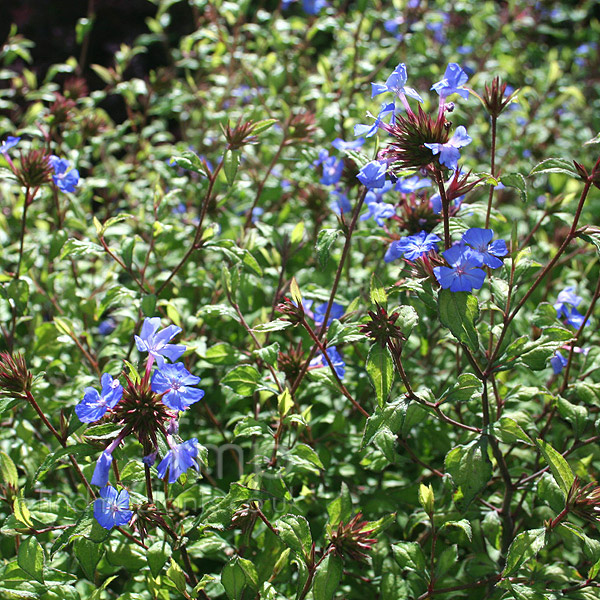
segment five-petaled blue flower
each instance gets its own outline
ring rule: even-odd
[[[395,105],[393,101],[392,103],[382,104],[381,110],[377,116],[375,117],[369,113],[367,113],[368,116],[376,119],[372,125],[364,124],[358,124],[354,126],[354,136],[363,136],[366,138],[373,136],[378,130],[383,122],[383,118],[388,115],[391,115],[393,121],[395,110]]]
[[[102,418],[108,409],[112,409],[121,399],[123,392],[123,387],[117,379],[113,379],[109,373],[103,373],[101,380],[102,389],[100,394],[94,387],[86,387],[84,391],[84,396],[81,402],[74,408],[76,413],[81,422],[88,423],[95,422]]]
[[[421,189],[431,186],[428,180],[422,178],[417,175],[415,175],[407,178],[398,179],[394,189],[402,193],[407,194],[414,193]]]
[[[455,170],[457,169],[457,162],[460,157],[460,153],[458,149],[463,147],[471,143],[472,139],[467,133],[464,126],[458,126],[454,135],[446,144],[434,143],[425,143],[424,145],[431,150],[434,156],[439,154],[439,162],[450,169]]]
[[[175,483],[179,477],[191,467],[197,470],[200,469],[196,460],[199,452],[198,441],[195,437],[180,444],[173,444],[163,459],[157,467],[158,475],[163,480],[165,477],[168,468],[169,472],[168,483]]]
[[[396,215],[396,207],[385,202],[379,202],[372,200],[373,201],[367,201],[366,207],[367,205],[368,212],[363,214],[360,218],[361,221],[373,218],[381,228],[384,224],[383,219],[390,218]]]
[[[387,163],[380,161],[371,161],[364,166],[359,172],[357,176],[360,182],[364,184],[368,189],[381,188],[385,186],[386,180]]]
[[[171,362],[177,361],[186,350],[185,345],[171,344],[168,343],[174,336],[181,332],[181,328],[171,325],[158,332],[160,325],[160,317],[154,317],[145,319],[139,336],[135,336],[135,340],[137,348],[140,352],[148,352],[155,361],[160,369],[164,363],[164,357],[168,358]]]
[[[67,159],[62,159],[55,155],[50,155],[49,162],[54,171],[52,177],[54,184],[62,191],[68,193],[74,192],[79,182],[79,173],[77,169],[71,167],[70,163]]]
[[[17,145],[21,138],[12,136],[7,136],[6,140],[0,144],[0,152],[1,154],[5,154],[7,153],[9,149]]]
[[[346,194],[340,190],[337,189],[332,191],[330,196],[331,200],[329,205],[331,209],[335,214],[340,215],[344,213],[351,212],[352,207],[348,198]]]
[[[581,327],[584,321],[584,316],[575,308],[581,303],[582,298],[575,293],[575,289],[572,285],[559,292],[557,299],[553,306],[557,311],[558,318],[564,318],[568,324],[578,329]],[[586,326],[590,323],[587,320]]]
[[[344,167],[344,163],[342,159],[339,159],[333,156],[330,156],[323,161],[323,171],[320,183],[327,185],[334,185],[340,180]]]
[[[204,390],[193,387],[200,382],[200,378],[189,373],[182,363],[170,364],[166,363],[154,372],[151,383],[151,389],[156,393],[163,394],[162,401],[165,405],[174,410],[183,411],[187,409],[192,404],[202,399],[205,393]]]
[[[562,370],[568,363],[568,360],[557,350],[554,355],[550,360],[551,365],[554,373],[559,374]]]
[[[463,234],[462,241],[471,247],[475,251],[481,255],[484,264],[493,269],[500,267],[503,263],[499,257],[505,257],[508,253],[508,249],[504,240],[497,240],[491,242],[494,233],[492,229],[471,228]]]
[[[412,88],[405,86],[407,79],[407,73],[405,63],[399,63],[387,80],[385,84],[372,83],[372,98],[384,92],[390,92],[397,96],[401,100],[405,100],[405,96],[411,97],[423,103],[423,100],[419,94]]]
[[[356,150],[361,148],[365,141],[364,137],[360,137],[355,140],[351,141],[346,141],[341,138],[336,138],[332,143],[333,147],[340,151],[351,150]]]
[[[456,63],[450,63],[447,67],[443,78],[432,86],[431,89],[437,91],[437,92],[442,100],[453,94],[458,93],[462,97],[466,99],[469,95],[469,91],[464,86],[468,79],[467,73]]]
[[[483,260],[480,255],[463,244],[457,244],[444,252],[443,255],[450,267],[443,266],[434,268],[434,272],[435,276],[442,288],[455,292],[469,291],[481,288],[485,279],[485,272],[480,268],[483,264]]]
[[[343,379],[345,372],[345,362],[335,346],[325,348],[327,353],[336,373],[340,379]],[[309,364],[310,367],[315,368],[325,367],[329,366],[328,363],[322,353],[320,353],[313,358]]]
[[[129,507],[129,494],[127,490],[123,489],[118,493],[114,487],[108,485],[100,490],[100,497],[94,503],[93,510],[94,516],[100,525],[107,530],[127,524],[130,520],[133,514]]]
[[[434,234],[423,231],[419,233],[411,236],[407,236],[393,242],[388,249],[384,258],[385,262],[390,262],[404,255],[405,259],[413,261],[428,253],[429,251],[438,249],[437,244],[440,240],[438,236]]]

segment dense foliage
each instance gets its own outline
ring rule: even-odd
[[[0,276],[0,597],[29,599],[330,598],[597,599],[600,587],[599,409],[600,187],[600,98],[597,6],[590,0],[563,6],[552,2],[296,1],[153,0],[155,13],[133,45],[122,45],[109,64],[88,64],[86,51],[95,27],[94,9],[76,25],[80,55],[44,69],[31,60],[32,44],[14,26],[0,50],[0,241],[2,256]],[[165,58],[144,72],[139,58],[153,53]]]

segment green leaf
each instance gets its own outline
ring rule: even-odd
[[[14,498],[13,505],[13,512],[16,519],[25,526],[33,528],[34,524],[31,519],[31,515],[29,510],[25,503],[25,500],[20,496]]]
[[[4,452],[0,452],[0,481],[6,486],[10,486],[17,490],[18,484],[18,474],[16,466],[10,457]]]
[[[251,396],[256,389],[260,379],[260,375],[256,368],[250,365],[241,365],[229,371],[221,380],[221,383],[231,389],[237,394],[244,396]]]
[[[485,488],[492,475],[492,466],[487,453],[487,440],[485,436],[478,440],[465,445],[458,446],[450,451],[445,457],[445,466],[459,489],[455,497],[456,502],[467,505]]]
[[[308,562],[312,545],[312,538],[309,525],[306,519],[300,515],[288,514],[277,520],[274,526],[279,532],[281,540],[306,563]]]
[[[533,441],[519,425],[516,421],[509,417],[502,417],[494,426],[494,430],[498,438],[503,442],[507,444],[512,444],[519,441],[529,445],[533,445]]]
[[[266,119],[257,122],[253,124],[252,129],[252,134],[257,135],[266,131],[271,128],[274,124],[279,121],[276,119]]]
[[[242,355],[239,350],[227,343],[219,343],[207,349],[203,358],[207,361],[213,364],[234,365],[238,363]]]
[[[583,433],[586,427],[588,420],[588,410],[583,406],[576,405],[559,396],[556,401],[559,414],[572,425],[576,439],[579,438]]]
[[[84,538],[78,538],[73,543],[73,553],[81,566],[87,578],[91,581],[95,580],[96,567],[105,550],[102,545]]]
[[[279,331],[287,328],[288,327],[292,326],[292,323],[289,321],[281,319],[276,319],[276,320],[265,323],[260,324],[254,327],[252,331],[259,332],[264,332]]]
[[[186,582],[185,575],[183,570],[176,561],[171,558],[169,567],[166,574],[169,579],[174,583],[178,591],[182,594],[187,594],[186,589]]]
[[[298,284],[295,277],[293,277],[290,286],[290,294],[293,300],[299,308],[303,304],[302,297]]]
[[[44,583],[43,571],[45,559],[43,549],[35,537],[27,537],[21,541],[18,552],[17,561],[19,566],[30,576],[40,583]]]
[[[276,342],[266,346],[258,349],[253,352],[262,360],[273,367],[277,367],[277,361],[280,348],[279,344],[280,343]]]
[[[406,570],[413,571],[422,579],[428,580],[428,570],[426,564],[426,560],[422,550],[418,543],[414,542],[399,542],[392,545],[393,556],[401,568]]]
[[[329,524],[331,527],[335,527],[341,522],[348,522],[352,515],[352,501],[348,485],[342,481],[340,495],[337,497],[327,505],[327,509],[329,516]]]
[[[545,545],[546,530],[542,528],[525,531],[521,533],[514,539],[509,548],[507,556],[506,563],[503,573],[504,578],[516,572],[522,564],[537,554]]]
[[[300,243],[302,240],[304,235],[305,225],[304,221],[299,221],[295,226],[291,233],[290,240],[292,244]]]
[[[483,384],[476,376],[470,373],[462,373],[458,378],[456,382],[445,396],[444,401],[449,402],[465,402],[477,397],[481,398],[483,390]]]
[[[425,511],[428,515],[432,515],[434,511],[434,494],[433,489],[431,485],[425,486],[422,482],[419,487],[418,496],[419,502]]]
[[[529,176],[545,173],[558,173],[565,174],[573,178],[580,179],[580,177],[573,164],[570,160],[559,158],[549,158],[537,164],[530,172]]]
[[[343,564],[342,559],[334,554],[330,553],[326,557],[319,565],[315,573],[313,581],[312,590],[314,600],[331,600],[338,589],[339,583],[341,579],[343,571]]]
[[[466,535],[470,542],[472,539],[472,528],[470,522],[466,519],[460,519],[462,520],[455,521],[453,520],[445,522],[440,528],[440,532],[445,528],[451,527],[455,527],[461,529]]]
[[[334,229],[324,229],[319,232],[315,246],[319,263],[321,269],[324,269],[329,259],[331,247],[337,238],[342,232]]]
[[[376,275],[375,272],[372,272],[370,280],[370,297],[371,303],[375,305],[378,304],[384,308],[387,308],[387,295],[385,289]]]
[[[245,588],[250,587],[256,591],[258,587],[258,579],[256,569],[250,561],[236,555],[231,561],[224,566],[221,575],[221,582],[230,600],[242,600]]]
[[[227,150],[224,157],[224,161],[223,166],[225,174],[227,181],[230,186],[234,183],[240,162],[241,154],[240,150]]]
[[[101,256],[104,252],[101,246],[87,240],[80,240],[72,238],[69,238],[62,247],[60,258],[62,259],[68,256],[74,257],[97,256]]]
[[[409,337],[413,329],[418,323],[419,319],[418,314],[412,306],[404,305],[400,305],[393,313],[399,315],[396,321],[396,324],[400,329],[403,335],[407,338]]]
[[[563,456],[549,444],[543,440],[538,438],[536,444],[545,461],[549,466],[552,474],[556,482],[559,486],[566,498],[572,486],[574,479],[574,475],[569,465]]]
[[[372,345],[367,358],[366,369],[376,393],[379,406],[383,407],[388,398],[394,378],[394,366],[392,357],[387,347],[382,347],[378,344]]]
[[[195,172],[206,177],[210,177],[210,173],[202,159],[193,152],[189,150],[187,150],[178,155],[172,156],[170,162],[175,162],[178,167]]]
[[[328,346],[336,346],[342,344],[346,344],[366,340],[365,334],[361,332],[357,324],[353,323],[346,323],[342,324],[338,319],[333,319],[327,330],[327,336]]]
[[[527,201],[527,189],[525,177],[519,173],[512,173],[501,176],[500,181],[506,186],[515,188],[519,191],[522,201]]]
[[[278,396],[277,400],[280,417],[284,417],[289,411],[293,406],[293,400],[288,387]]]
[[[474,352],[478,352],[479,348],[478,332],[474,326],[479,314],[479,308],[477,299],[473,295],[466,292],[451,292],[446,289],[439,290],[438,301],[438,307],[440,319],[443,325],[445,325],[460,342],[465,344]]]

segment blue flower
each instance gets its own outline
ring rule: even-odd
[[[186,349],[185,345],[168,344],[168,342],[176,335],[181,332],[181,328],[171,325],[158,332],[160,325],[160,317],[155,317],[145,319],[139,336],[135,336],[135,340],[138,351],[143,352],[148,352],[151,357],[156,361],[159,368],[163,366],[165,357],[174,362],[179,359]]]
[[[475,251],[481,255],[484,264],[493,269],[502,266],[503,261],[498,258],[508,255],[508,249],[504,240],[497,240],[491,242],[494,233],[492,229],[471,228],[463,234],[462,241],[471,247]]]
[[[192,387],[196,385],[200,382],[200,378],[189,373],[182,363],[170,364],[166,363],[154,372],[151,383],[151,389],[156,393],[163,394],[162,401],[165,405],[174,410],[183,411],[187,409],[192,404],[202,399],[205,393],[204,390]]]
[[[198,442],[197,438],[193,438],[180,444],[174,444],[159,464],[157,468],[159,478],[164,479],[168,468],[169,474],[168,483],[175,483],[179,477],[191,467],[197,470],[200,470],[196,459],[199,453]]]
[[[481,268],[483,261],[480,255],[463,244],[457,244],[444,252],[443,255],[450,267],[434,267],[434,273],[436,278],[442,288],[455,292],[469,291],[481,288],[485,279],[485,273]]]
[[[412,88],[405,86],[407,79],[407,73],[405,63],[400,63],[388,78],[385,84],[372,83],[372,98],[384,92],[391,92],[402,100],[405,96],[409,96],[423,103],[423,100],[419,94]]]
[[[395,104],[394,102],[387,104],[383,104],[379,113],[376,118],[368,112],[367,115],[376,119],[372,125],[364,124],[358,124],[354,126],[354,136],[363,136],[366,138],[373,136],[378,130],[383,122],[383,118],[388,115],[392,115],[392,120],[393,120],[395,109]]]
[[[365,141],[363,137],[357,139],[352,141],[346,141],[341,138],[336,138],[332,143],[333,147],[340,151],[351,150],[357,150],[361,148]]]
[[[430,182],[428,180],[421,178],[417,175],[415,175],[410,177],[398,180],[395,186],[395,190],[405,194],[414,193],[420,189],[425,188],[430,186]]]
[[[442,100],[453,94],[458,93],[462,97],[466,99],[469,95],[469,91],[463,87],[469,77],[457,63],[450,63],[447,67],[443,78],[432,86],[431,89],[437,91],[437,92]]]
[[[582,326],[585,317],[575,308],[582,302],[582,298],[575,293],[575,287],[570,286],[559,292],[556,303],[552,306],[557,310],[557,317],[566,319],[566,323],[578,329]],[[589,323],[588,321],[585,323],[586,327]]]
[[[49,162],[54,171],[52,178],[55,185],[62,191],[66,193],[74,192],[79,182],[79,174],[78,170],[74,168],[70,169],[71,166],[68,160],[59,158],[58,156],[52,155],[49,158]]]
[[[313,300],[305,300],[303,303],[303,307],[307,315],[312,318],[317,326],[322,326],[327,307],[329,302],[325,302],[316,307],[313,312],[310,310],[313,304]],[[344,314],[345,310],[343,306],[333,301],[329,317],[327,323],[328,327],[330,325],[333,319],[340,319]]]
[[[21,138],[12,136],[7,136],[6,140],[0,144],[0,152],[1,154],[5,154],[7,153],[9,149],[17,145]]]
[[[439,192],[437,192],[429,198],[431,206],[434,213],[439,214],[442,210],[442,205],[441,198]],[[462,203],[466,195],[463,195],[456,198],[453,202],[454,207],[458,208]]]
[[[396,212],[395,206],[384,202],[371,201],[366,204],[368,211],[359,218],[362,221],[374,218],[377,224],[381,227],[384,225],[383,219],[395,216]]]
[[[357,176],[360,182],[364,184],[369,189],[385,187],[386,179],[387,163],[380,161],[372,161],[366,164],[359,172]]]
[[[329,205],[331,209],[335,214],[340,215],[343,213],[351,212],[352,208],[349,200],[346,194],[341,191],[336,189],[331,192],[331,197],[332,199]]]
[[[389,20],[383,22],[383,26],[386,31],[394,36],[399,41],[403,39],[403,35],[399,31],[400,25],[404,23],[404,16],[399,16]]]
[[[431,150],[434,156],[439,154],[439,162],[450,169],[455,170],[457,169],[457,162],[460,157],[460,153],[458,149],[467,145],[472,142],[472,138],[468,135],[464,126],[458,126],[454,135],[446,144],[434,143],[425,143],[424,145]]]
[[[568,360],[557,350],[554,355],[550,360],[551,365],[554,373],[559,374],[562,370],[568,364]]]
[[[325,348],[336,373],[340,379],[343,379],[345,372],[345,362],[335,346]],[[322,353],[320,353],[310,361],[309,366],[313,368],[328,367],[328,363]]]
[[[103,487],[108,484],[110,469],[113,458],[111,453],[104,450],[97,461],[95,469],[91,480],[91,484],[96,486]]]
[[[344,163],[342,159],[338,159],[333,156],[329,156],[323,163],[323,173],[319,183],[326,185],[334,185],[340,180],[344,167]]]
[[[108,318],[102,321],[98,326],[98,333],[104,336],[109,334],[113,332],[117,325],[116,321],[112,317],[108,317]]]
[[[123,392],[123,387],[117,379],[113,379],[109,373],[103,373],[101,380],[102,389],[100,394],[94,387],[86,387],[84,391],[84,396],[81,402],[74,408],[76,413],[81,422],[88,423],[95,422],[102,418],[108,409],[112,409],[121,399]]]
[[[109,485],[100,490],[100,497],[94,503],[93,510],[94,516],[100,525],[107,530],[127,524],[131,518],[133,514],[129,507],[129,493],[124,488],[117,495],[117,490],[113,487]]]
[[[319,152],[317,159],[314,160],[312,164],[316,167],[325,162],[329,157],[329,153],[327,149],[321,149]]]
[[[393,242],[388,249],[384,258],[385,262],[390,262],[404,255],[405,259],[413,261],[428,253],[429,251],[438,249],[437,244],[441,239],[436,235],[422,231],[419,233],[411,236],[407,236]]]

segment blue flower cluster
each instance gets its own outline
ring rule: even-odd
[[[344,170],[344,163],[343,159],[329,154],[328,150],[322,149],[319,153],[318,157],[313,163],[314,167],[322,166],[322,175],[320,181],[323,185],[332,185],[336,187],[331,191],[331,197],[330,208],[335,214],[340,215],[351,211],[351,205],[346,194],[339,186],[340,181]],[[353,141],[349,142],[337,137],[332,143],[333,147],[342,152],[348,150],[355,150],[360,148],[364,142],[364,137]]]
[[[482,267],[486,266],[493,269],[500,267],[503,263],[500,258],[509,254],[504,240],[496,240],[492,242],[493,234],[492,229],[472,228],[465,232],[460,242],[442,253],[449,266],[440,266],[433,269],[436,278],[443,289],[448,289],[453,292],[463,292],[481,288],[484,282],[486,274]]]
[[[187,349],[184,345],[168,343],[182,330],[173,325],[160,330],[160,317],[145,319],[139,336],[134,336],[138,351],[148,353],[145,377],[141,385],[146,385],[151,376],[150,389],[168,410],[170,423],[165,433],[170,449],[157,467],[159,477],[164,479],[168,475],[168,483],[173,483],[191,467],[198,470],[199,443],[196,437],[178,444],[174,438],[177,428],[177,420],[180,413],[204,397],[204,391],[195,387],[201,379],[191,374],[182,363],[176,362]],[[101,488],[100,497],[94,504],[94,515],[101,526],[107,529],[126,524],[131,518],[128,491],[122,490],[119,494],[108,482],[114,451],[128,434],[136,433],[124,418],[125,425],[117,437],[101,454],[96,464],[91,483]],[[86,387],[82,401],[74,409],[81,422],[90,423],[99,421],[106,413],[115,409],[124,396],[124,389],[120,382],[105,372],[101,379],[101,392],[92,387]],[[156,460],[156,452],[144,457],[144,463],[150,467]],[[152,372],[153,363],[156,362],[156,369]],[[174,362],[167,363],[164,358]]]

